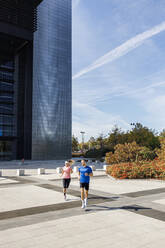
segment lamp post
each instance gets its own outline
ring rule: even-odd
[[[82,151],[83,153],[84,142],[84,138],[85,132],[83,131],[80,132],[82,136]]]

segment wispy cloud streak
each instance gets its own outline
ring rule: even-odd
[[[73,76],[73,79],[76,79],[87,73],[100,67],[117,59],[125,55],[142,44],[144,41],[159,33],[163,31],[165,31],[165,22],[162,22],[162,23],[140,34],[139,34],[132,38],[126,41],[126,42],[112,50],[103,56],[98,59],[90,65]]]
[[[165,86],[165,81],[161,81],[163,82],[155,83],[151,84],[145,87],[144,87],[137,89],[127,90],[127,91],[116,94],[115,94],[112,96],[106,98],[106,96],[103,100],[103,98],[99,98],[101,99],[96,101],[98,102],[103,102],[111,99],[115,97],[126,96],[132,96],[138,94],[142,92],[144,93],[145,91],[145,94],[148,90],[156,88],[163,86]]]
[[[97,94],[94,99],[94,96],[92,100],[88,99],[86,101],[87,104],[91,104],[93,106],[97,105],[95,104],[106,102],[116,97],[124,96],[131,97],[145,94],[146,95],[149,90],[152,89],[156,88],[157,90],[160,87],[164,87],[165,85],[165,81],[161,81],[163,82],[154,83],[144,87],[137,89],[126,89],[122,92],[118,93],[113,93],[112,91],[111,95],[106,95],[105,93],[104,98],[102,95],[100,98]]]

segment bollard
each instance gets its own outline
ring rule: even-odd
[[[62,167],[58,167],[56,170],[57,173],[60,174],[62,173]]]
[[[22,169],[17,169],[17,176],[24,176],[24,170]]]
[[[96,167],[93,165],[89,166],[91,167],[92,171],[96,171]]]
[[[45,169],[43,168],[38,168],[38,175],[42,175],[45,174]]]
[[[79,168],[80,167],[74,166],[73,171],[75,173],[77,173]]]
[[[107,169],[107,165],[103,165],[103,170],[106,171]]]
[[[0,171],[0,177],[2,177],[2,171]]]

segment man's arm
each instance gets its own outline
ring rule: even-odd
[[[90,169],[89,176],[92,177],[93,176],[93,172],[91,168]]]
[[[93,172],[91,168],[89,172],[88,170],[88,173],[85,173],[85,176],[91,176],[89,177],[93,176]]]
[[[78,180],[80,180],[80,171],[78,171]]]

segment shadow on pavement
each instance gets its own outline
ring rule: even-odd
[[[90,205],[89,207],[91,208],[84,210],[87,212],[89,212],[94,211],[92,212],[99,211],[105,211],[118,210],[122,210],[135,211],[146,210],[150,210],[153,208],[149,208],[138,206],[134,205],[136,206],[130,206],[114,207],[108,207],[100,205]]]

